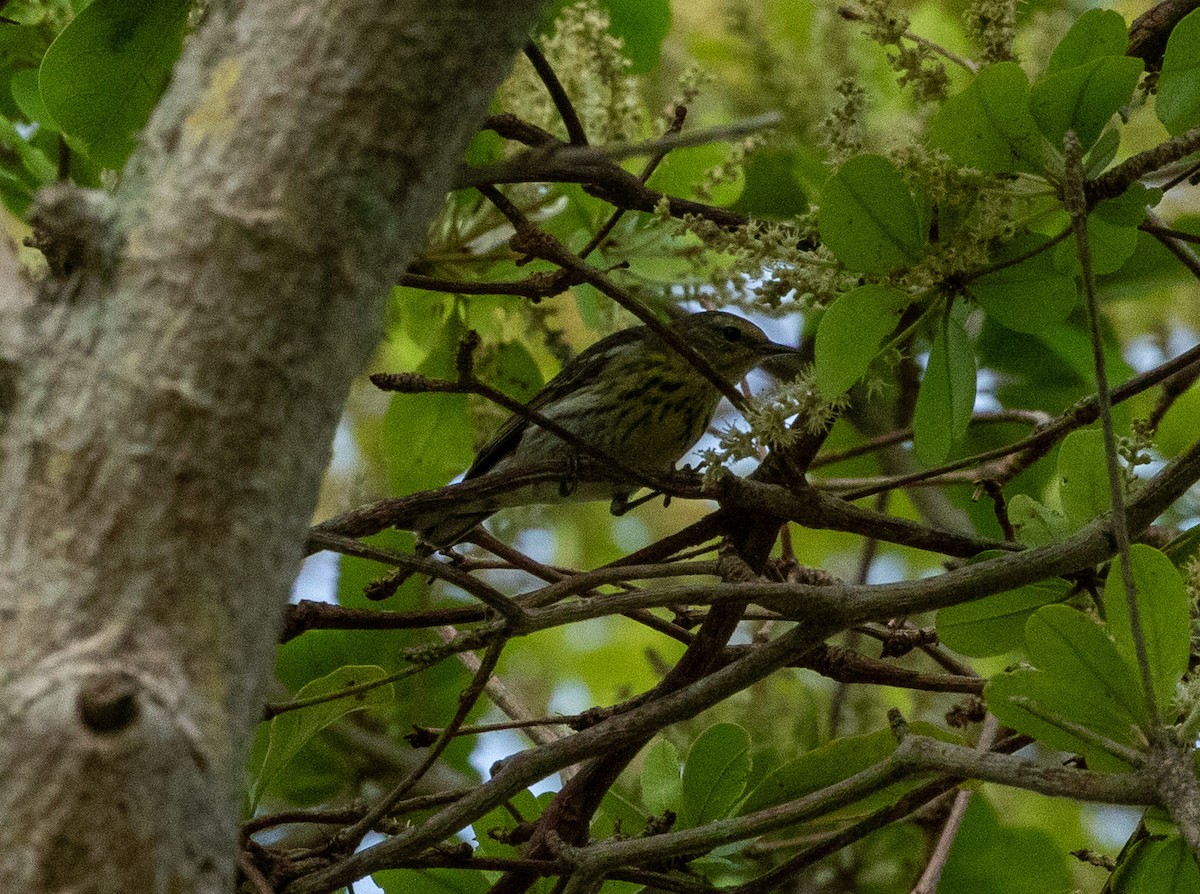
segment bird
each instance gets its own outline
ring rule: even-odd
[[[526,406],[629,468],[648,473],[670,472],[708,429],[722,395],[718,387],[648,325],[641,325],[614,332],[580,353],[527,402]],[[720,377],[732,385],[769,357],[794,353],[797,349],[771,341],[756,324],[729,312],[707,311],[676,318],[666,326],[705,358]],[[612,499],[615,514],[640,485],[635,482],[614,482],[610,474],[604,481],[551,482],[514,488],[480,506],[456,507],[419,530],[424,544],[441,550],[457,543],[478,524],[501,508],[567,499],[582,500]],[[463,480],[580,459],[580,449],[521,414],[512,414],[478,453]]]

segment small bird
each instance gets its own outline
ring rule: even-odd
[[[526,406],[629,467],[647,473],[669,472],[706,432],[722,395],[715,385],[649,327],[644,325],[615,332],[572,359]],[[703,356],[723,379],[733,384],[768,357],[796,352],[794,348],[772,342],[757,325],[730,313],[711,311],[684,316],[667,324],[671,330]],[[501,508],[570,499],[577,500],[613,499],[614,510],[624,505],[639,484],[606,482],[575,482],[571,488],[552,483],[517,488],[481,506],[443,516],[419,532],[428,544],[442,549],[460,541],[474,526]],[[578,448],[523,416],[512,415],[478,453],[464,480],[553,463],[580,456]]]

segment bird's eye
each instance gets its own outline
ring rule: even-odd
[[[724,326],[721,331],[722,335],[727,341],[734,342],[739,341],[743,335],[741,331],[737,326]]]

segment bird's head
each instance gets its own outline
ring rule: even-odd
[[[690,315],[671,322],[671,327],[680,337],[705,357],[719,374],[731,382],[735,382],[768,357],[797,352],[795,348],[773,342],[758,326],[743,318],[726,312],[710,311]]]

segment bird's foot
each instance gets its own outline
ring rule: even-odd
[[[633,501],[628,499],[628,495],[620,494],[614,496],[610,504],[610,513],[614,516],[621,516],[633,509],[660,496],[660,492],[654,491]],[[669,503],[670,495],[665,495],[665,504]]]
[[[563,499],[568,498],[573,494],[577,487],[579,482],[579,465],[578,458],[571,455],[568,459],[568,474],[559,482],[559,494]]]

